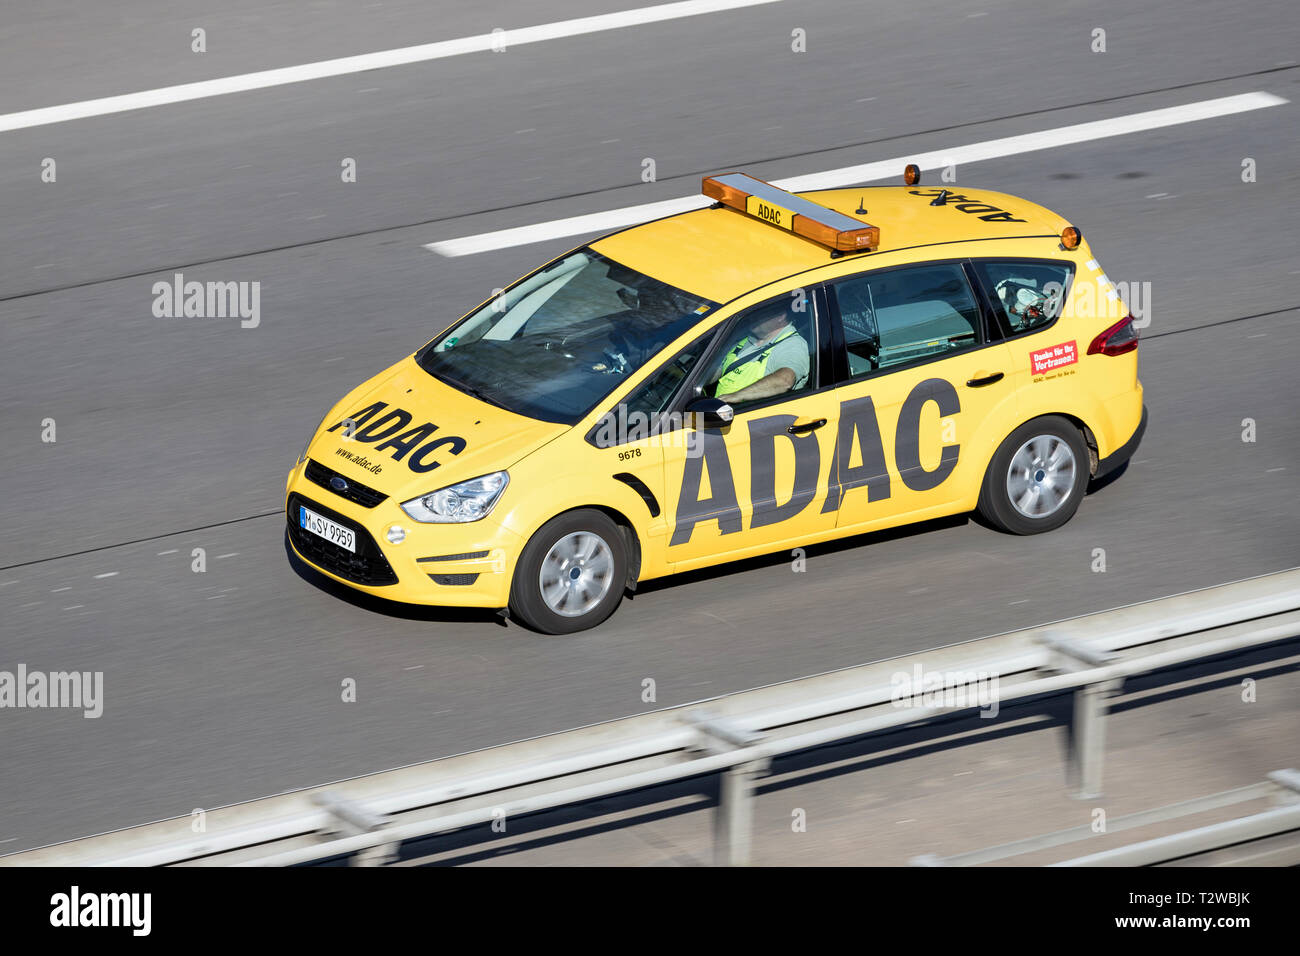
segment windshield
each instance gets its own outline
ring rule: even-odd
[[[437,338],[419,357],[421,367],[444,382],[514,412],[543,420],[573,424],[669,343],[698,322],[716,303],[691,295],[620,264],[587,248],[565,257],[514,286]]]

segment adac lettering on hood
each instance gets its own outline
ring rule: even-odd
[[[452,435],[437,435],[438,426],[428,421],[414,427],[409,427],[414,419],[413,413],[395,407],[385,412],[389,405],[385,402],[376,402],[335,423],[326,431],[333,432],[344,427],[344,439],[369,444],[378,443],[375,452],[390,450],[389,454],[395,461],[404,461],[413,472],[430,472],[440,466],[442,455],[459,455],[467,446],[466,439]]]

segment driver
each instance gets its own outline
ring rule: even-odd
[[[803,387],[808,380],[810,368],[808,344],[792,323],[785,302],[779,302],[759,308],[750,319],[749,333],[735,343],[724,358],[715,382],[714,395],[734,403],[754,400],[783,394]]]

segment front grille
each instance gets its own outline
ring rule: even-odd
[[[314,483],[366,508],[372,508],[387,499],[387,495],[344,476],[315,461],[309,459],[304,472],[306,478]],[[329,485],[333,477],[342,478],[347,484],[346,491],[338,491]]]
[[[398,579],[382,552],[368,532],[353,521],[295,492],[289,498],[286,511],[288,531],[295,549],[306,560],[348,581],[367,586],[379,586],[395,584]],[[355,554],[302,528],[299,523],[299,506],[304,506],[355,531],[357,550]]]
[[[429,576],[437,585],[452,586],[462,586],[474,584],[479,576],[479,573],[463,573],[461,574],[452,574],[438,575],[430,574]]]

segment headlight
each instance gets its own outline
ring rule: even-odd
[[[441,489],[401,504],[402,509],[414,520],[427,523],[459,523],[479,520],[489,513],[510,480],[506,471],[500,471]]]

